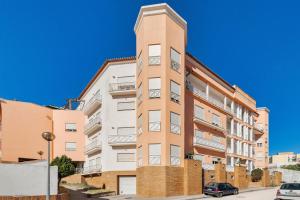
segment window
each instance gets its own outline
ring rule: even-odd
[[[117,132],[118,135],[131,135],[135,134],[135,128],[133,127],[118,127]]]
[[[261,143],[257,143],[257,147],[262,147],[264,145]]]
[[[194,109],[194,114],[197,119],[205,120],[204,119],[204,109],[203,108],[199,106],[195,106]]]
[[[65,145],[65,150],[68,151],[76,151],[76,143],[74,142],[66,142]]]
[[[171,101],[176,102],[174,103],[179,103],[180,99],[180,85],[173,81],[171,81],[170,84],[170,97]]]
[[[161,50],[161,46],[158,44],[154,45],[149,45],[149,57],[148,59],[149,65],[159,65],[160,63]]]
[[[149,80],[149,98],[160,98],[161,92],[160,93],[161,87],[161,79],[159,78],[152,78],[150,79]]]
[[[142,118],[142,114],[140,114],[137,120],[137,127],[138,131],[137,129],[138,134],[141,134],[143,132],[142,127],[143,119]]]
[[[212,114],[212,124],[213,124],[220,127],[221,126],[220,117],[218,115],[214,114]]]
[[[142,51],[141,51],[138,57],[137,62],[137,68],[138,76],[142,70],[142,64],[143,66],[142,57]]]
[[[179,166],[180,164],[180,147],[176,145],[170,145],[170,165],[175,166]]]
[[[118,102],[117,105],[117,109],[118,111],[131,110],[135,110],[135,102],[133,101],[129,102]]]
[[[170,131],[171,133],[180,134],[180,115],[176,113],[172,112],[170,112]]]
[[[178,71],[180,67],[180,55],[177,51],[172,48],[171,49],[171,68],[176,71]]]
[[[216,164],[220,163],[220,160],[222,159],[218,158],[212,158],[212,164]]]
[[[141,83],[138,88],[137,91],[137,98],[138,106],[142,101],[142,83]]]
[[[139,148],[138,146],[137,153],[138,163],[137,164],[138,166],[142,166],[142,159],[143,161],[142,156],[143,158],[142,150],[142,146],[140,146]]]
[[[117,162],[135,162],[135,154],[133,153],[117,153]]]
[[[68,132],[76,132],[77,131],[76,124],[77,123],[65,123],[65,131]]]
[[[154,111],[149,111],[149,131],[160,131],[161,121],[160,110],[152,110]]]
[[[160,165],[161,161],[161,144],[149,144],[149,165]]]

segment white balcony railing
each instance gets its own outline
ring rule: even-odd
[[[133,134],[129,135],[109,135],[108,138],[108,143],[111,145],[127,145],[136,144],[136,134]]]
[[[98,91],[85,105],[84,108],[84,113],[88,115],[89,115],[99,107],[100,107],[100,106],[102,102],[102,97]]]
[[[225,145],[221,143],[211,140],[201,137],[194,137],[194,145],[197,146],[202,146],[215,149],[219,151],[225,151]]]
[[[101,129],[102,125],[102,121],[100,115],[98,115],[90,119],[87,125],[85,126],[84,131],[86,135],[88,135],[95,132],[96,131],[100,129]]]
[[[101,164],[95,164],[97,165],[92,165],[84,167],[83,172],[83,174],[87,174],[100,173],[102,168]]]
[[[161,130],[161,125],[160,121],[158,122],[149,122],[149,131],[158,132]]]
[[[94,140],[87,145],[85,147],[85,153],[87,154],[91,154],[101,150],[102,148],[102,144],[100,139],[96,139]]]
[[[160,98],[161,94],[161,90],[159,89],[149,89],[149,98]]]
[[[194,122],[199,123],[203,125],[207,126],[213,129],[223,132],[225,132],[225,130],[222,125],[223,124],[216,124],[218,123],[211,122],[207,120],[202,117],[199,117],[195,115],[194,118]]]
[[[149,165],[160,165],[161,163],[161,156],[159,155],[149,155]]]
[[[135,94],[136,92],[136,87],[135,82],[123,82],[121,83],[110,83],[110,87],[109,91],[111,94],[112,95],[126,95]]]
[[[264,131],[263,124],[257,123],[255,123],[254,126],[255,129],[261,132],[263,132]]]
[[[180,134],[180,125],[171,123],[170,126],[170,131],[171,133]]]
[[[160,56],[149,56],[148,61],[150,66],[151,65],[159,65],[160,63]]]

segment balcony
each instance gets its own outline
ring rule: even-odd
[[[135,82],[124,82],[120,83],[110,83],[110,86],[109,91],[112,96],[130,95],[135,95],[136,93],[136,89]]]
[[[97,165],[92,165],[84,167],[83,171],[83,175],[93,174],[100,173],[101,173],[102,166],[100,165],[102,164],[95,164]]]
[[[264,134],[264,130],[263,125],[264,124],[256,123],[254,125],[254,133],[258,135],[260,135]]]
[[[136,135],[134,134],[130,134],[132,135],[109,135],[108,138],[108,143],[113,146],[131,145],[136,145]]]
[[[193,140],[194,146],[196,146],[207,147],[211,149],[214,149],[215,150],[224,152],[225,150],[225,145],[221,143],[201,137],[194,137],[194,142]]]
[[[203,119],[200,117],[194,116],[194,122],[199,123],[197,124],[201,124],[217,131],[224,133],[226,132],[224,128],[223,128],[221,124],[217,124],[212,122],[206,121],[208,120]]]
[[[159,89],[149,89],[149,98],[160,98],[161,94],[161,90]]]
[[[96,93],[86,104],[84,107],[84,112],[86,115],[90,115],[92,113],[98,108],[101,106],[102,102],[102,98],[100,94],[101,93]]]
[[[100,140],[101,139],[96,139],[94,140],[87,145],[85,147],[85,154],[88,155],[96,152],[101,150],[102,148],[102,144]]]
[[[100,115],[98,115],[90,119],[88,123],[85,127],[84,129],[84,133],[87,135],[89,135],[101,129],[102,125],[102,121]]]

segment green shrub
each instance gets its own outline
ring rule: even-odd
[[[261,180],[263,175],[263,170],[262,170],[258,168],[253,170],[252,170],[251,174],[251,178],[252,182],[257,182]]]
[[[61,179],[67,176],[72,175],[75,173],[75,167],[73,163],[71,158],[70,158],[65,155],[64,155],[60,157],[57,157],[51,162],[51,166],[58,166],[58,178],[59,184]]]

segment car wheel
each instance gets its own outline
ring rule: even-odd
[[[234,193],[232,194],[237,195],[239,193],[238,190],[234,190]]]
[[[217,194],[218,199],[219,198],[223,196],[223,193],[221,192]]]

